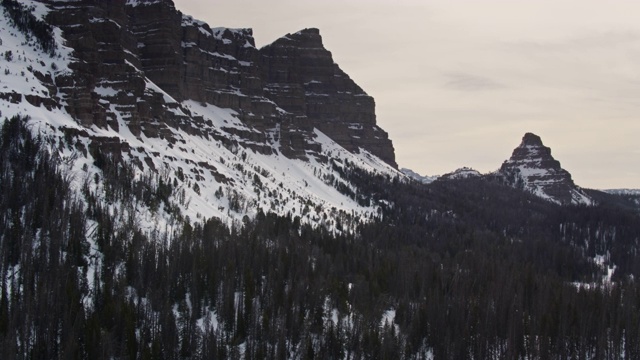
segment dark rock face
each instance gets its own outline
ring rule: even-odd
[[[549,147],[544,146],[540,137],[531,133],[526,133],[523,138],[521,143],[513,152],[511,158],[503,163],[499,171],[507,183],[514,187],[523,189],[546,199],[563,205],[572,204],[591,204],[591,199],[581,189],[574,184],[570,173],[561,167],[560,162],[553,158]]]
[[[68,112],[82,125],[118,129],[123,122],[135,136],[171,137],[170,127],[214,137],[223,136],[202,124],[204,120],[193,117],[182,102],[189,100],[235,110],[247,129],[221,129],[237,136],[242,145],[266,154],[278,151],[289,157],[305,159],[321,150],[313,131],[316,127],[349,151],[356,152],[363,148],[396,167],[394,149],[386,133],[376,125],[373,99],[358,86],[334,63],[330,52],[324,49],[318,29],[308,29],[282,38],[260,50],[256,49],[251,29],[214,28],[179,12],[171,0],[125,1],[84,0],[73,2],[55,0],[46,2],[52,10],[47,17],[48,22],[62,29],[68,46],[74,49],[73,73],[62,75],[48,83]]]
[[[184,69],[182,62],[183,58],[181,44],[181,27],[182,17],[171,2],[142,2],[137,6],[125,6],[124,10],[128,23],[128,29],[136,40],[135,48],[129,50],[138,56],[140,63],[140,69],[144,71],[145,75],[157,85],[172,96],[178,101],[182,100],[183,89]]]
[[[73,55],[78,60],[71,63],[73,73],[62,75],[55,79],[62,101],[69,113],[85,126],[111,127],[117,130],[119,126],[115,111],[125,115],[122,120],[136,137],[143,132],[149,136],[157,136],[160,125],[175,124],[178,118],[172,113],[164,111],[165,101],[160,94],[148,91],[145,78],[146,74],[141,70],[144,58],[138,48],[145,48],[136,36],[135,29],[127,12],[124,2],[83,1],[79,2],[53,2],[48,5],[53,9],[46,18],[50,23],[61,28],[68,46],[74,49]]]
[[[386,133],[376,125],[375,106],[373,98],[368,95],[334,63],[331,53],[325,49],[318,29],[306,29],[293,34],[288,34],[260,50],[262,76],[265,81],[265,95],[285,110],[299,116],[307,116],[312,124],[348,150],[354,152],[361,147],[369,151],[391,165],[396,166],[393,146]]]

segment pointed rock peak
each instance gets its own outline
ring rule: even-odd
[[[524,168],[533,168],[560,171],[564,171],[561,167],[559,162],[555,160],[551,154],[551,148],[544,146],[540,137],[532,133],[526,133],[524,136],[520,145],[514,149],[513,153],[509,160],[504,162],[502,168],[513,168],[517,167]]]
[[[541,138],[539,136],[532,133],[526,133],[524,136],[520,145],[514,149],[512,156],[509,161],[521,161],[525,160],[530,161],[543,161],[545,162],[544,166],[549,167],[560,168],[560,163],[554,160],[551,154],[551,149],[543,145]]]
[[[532,133],[526,133],[523,138],[521,146],[543,146],[542,140],[539,136]]]
[[[551,154],[551,149],[543,145],[541,138],[533,133],[525,133],[521,144],[515,148],[511,157],[503,163],[499,171],[504,178],[505,182],[513,187],[525,190],[549,201],[564,205],[571,204],[591,204],[592,200],[578,187],[574,183],[569,172],[562,168],[559,161],[555,160]]]

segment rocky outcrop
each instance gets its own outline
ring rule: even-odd
[[[219,138],[224,135],[203,125],[203,119],[191,115],[180,101],[190,99],[236,109],[246,109],[249,114],[254,113],[251,101],[245,103],[241,99],[248,98],[234,87],[242,80],[225,77],[207,77],[201,67],[214,68],[216,59],[229,60],[231,55],[216,53],[221,47],[229,51],[230,44],[240,42],[226,39],[228,33],[224,31],[217,33],[204,24],[183,15],[174,8],[172,1],[108,1],[81,1],[77,2],[53,1],[48,3],[52,11],[46,16],[49,23],[62,29],[67,46],[72,47],[75,60],[69,65],[74,72],[61,75],[53,81],[60,92],[60,98],[68,113],[84,126],[110,127],[117,130],[124,124],[136,136],[172,138],[172,128]],[[250,143],[254,150],[264,153],[272,153],[264,133],[247,131],[239,136]],[[223,73],[234,73],[234,69],[240,67],[240,61],[235,60],[224,64]],[[275,113],[275,104],[262,97],[258,104],[268,103],[268,113]],[[201,57],[193,56],[189,49],[198,43],[197,52]],[[261,91],[262,86],[258,84],[252,87]],[[258,51],[253,47],[254,58]],[[250,31],[243,34],[250,36]]]
[[[181,50],[184,75],[180,80],[182,84],[179,97],[213,104],[225,108],[231,108],[239,111],[243,120],[255,126],[260,126],[263,119],[277,116],[276,105],[263,96],[263,83],[258,66],[259,54],[256,48],[251,29],[210,28],[207,24],[194,19],[190,16],[182,15],[181,32]],[[268,127],[272,127],[273,123],[269,123]]]
[[[386,133],[376,125],[375,106],[373,98],[368,95],[335,64],[329,51],[325,49],[318,29],[306,29],[293,34],[288,34],[260,50],[262,76],[265,81],[265,96],[272,100],[285,110],[299,117],[307,117],[313,126],[325,133],[349,151],[356,152],[362,147],[392,165],[396,166],[393,146]]]
[[[84,1],[80,2],[53,1],[48,4],[52,10],[47,17],[48,22],[63,29],[66,45],[72,48],[75,59],[70,65],[74,73],[65,73],[55,78],[62,102],[69,113],[81,124],[86,127],[95,126],[103,128],[110,127],[117,130],[120,126],[116,113],[122,114],[122,120],[136,137],[148,129],[150,136],[158,132],[156,128],[158,123],[175,123],[174,115],[161,110],[164,106],[164,99],[148,91],[144,72],[140,72],[141,62],[137,48],[139,43],[134,34],[123,2]]]
[[[236,142],[264,154],[279,152],[288,157],[304,159],[314,155],[319,159],[320,144],[315,141],[315,127],[348,150],[357,153],[363,148],[396,168],[394,150],[386,132],[376,125],[375,102],[334,63],[330,52],[324,49],[318,29],[308,29],[284,37],[260,50],[256,49],[252,29],[212,28],[205,23],[178,12],[171,0],[136,1],[55,0],[46,2],[52,10],[46,20],[63,31],[66,45],[74,49],[73,71],[50,81],[67,111],[83,126],[118,129],[125,124],[135,137],[172,137],[172,128],[219,138],[232,133]],[[193,116],[184,104],[188,100],[235,110],[244,127],[223,127],[216,129],[202,124],[204,120]]]
[[[561,167],[560,162],[553,158],[549,147],[544,146],[540,137],[531,133],[525,133],[521,143],[514,151],[510,159],[504,162],[498,172],[508,184],[516,188],[522,189],[553,202],[564,205],[573,204],[592,204],[592,199],[574,183],[570,173]]]

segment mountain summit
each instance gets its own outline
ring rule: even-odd
[[[515,148],[511,157],[503,163],[498,173],[502,175],[507,183],[516,188],[520,188],[552,202],[564,205],[573,204],[591,204],[592,200],[583,192],[581,188],[575,185],[569,172],[562,168],[559,161],[555,160],[551,154],[551,149],[543,145],[541,138],[533,133],[526,133],[522,139],[521,145]]]
[[[392,166],[397,167],[393,146],[386,132],[376,125],[375,104],[374,99],[359,86],[334,62],[331,52],[324,48],[319,29],[309,28],[280,38],[271,44],[260,49],[261,60],[260,67],[262,78],[265,82],[264,95],[298,118],[308,119],[311,125],[326,134],[347,150],[357,153],[360,148],[366,149]]]

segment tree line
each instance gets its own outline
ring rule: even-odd
[[[56,44],[52,27],[45,22],[37,18],[33,13],[33,8],[29,8],[22,4],[17,0],[2,0],[0,4],[2,5],[5,11],[18,29],[22,33],[29,38],[33,36],[44,51],[51,56],[55,56]]]

